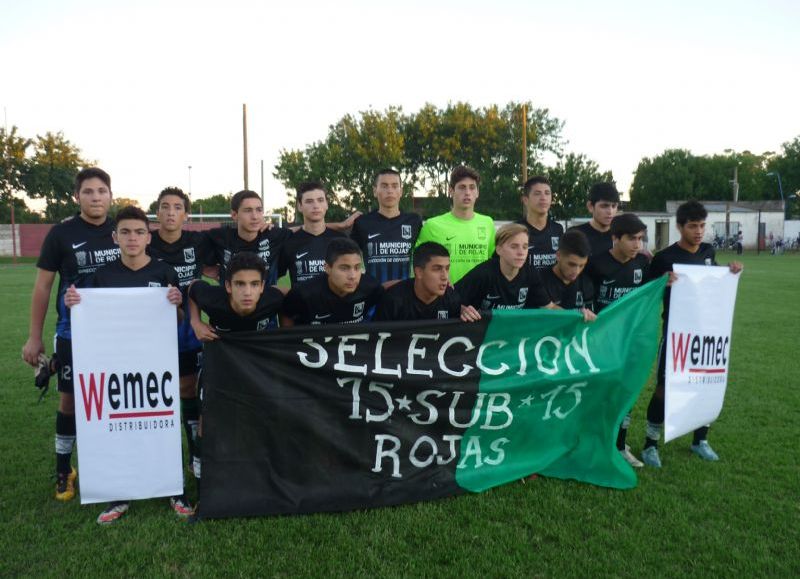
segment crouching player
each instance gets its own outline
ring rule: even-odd
[[[588,276],[583,273],[591,253],[591,248],[587,238],[583,232],[577,229],[570,229],[561,236],[556,254],[556,264],[552,267],[539,271],[542,281],[550,297],[554,304],[564,309],[586,309],[594,311],[594,287]]]
[[[178,277],[174,269],[166,263],[151,258],[145,251],[150,239],[149,227],[147,217],[141,209],[133,206],[127,206],[118,211],[113,237],[120,249],[120,258],[97,271],[88,281],[88,287],[103,288],[147,287],[169,287],[167,299],[178,308],[178,316],[181,316],[182,295],[178,287]],[[99,516],[97,520],[98,524],[110,524],[124,515],[129,507],[129,501],[114,501]],[[170,497],[170,505],[178,516],[187,517],[192,514],[192,509],[184,495]],[[70,308],[81,302],[79,291],[73,285],[65,292],[64,303]]]

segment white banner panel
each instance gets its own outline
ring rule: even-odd
[[[177,495],[183,493],[183,486],[176,309],[166,298],[167,288],[80,289],[81,303],[72,308],[73,368],[75,408],[79,457],[80,495],[82,504],[117,500],[140,499]]]
[[[666,356],[665,407],[665,440],[669,441],[710,423],[719,416],[723,403],[727,382],[733,315],[739,276],[731,273],[727,267],[674,264],[674,270],[678,277],[671,290]]]

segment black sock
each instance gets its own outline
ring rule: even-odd
[[[71,458],[76,436],[76,424],[74,414],[70,415],[66,415],[59,411],[56,416],[56,433],[55,438],[56,460],[56,472],[64,474],[71,472]]]
[[[657,447],[660,435],[660,428],[664,421],[664,396],[662,387],[657,387],[650,400],[647,410],[647,427],[644,448]]]
[[[625,449],[628,429],[631,421],[631,415],[629,412],[624,418],[622,423],[619,428],[618,432],[617,441],[617,449],[622,452]]]
[[[696,445],[701,441],[707,439],[708,432],[709,430],[709,426],[704,426],[695,430],[693,438],[693,444]]]
[[[188,448],[190,457],[196,455],[196,447],[197,431],[199,420],[199,407],[197,397],[191,398],[181,398],[181,409],[184,429],[186,434]]]

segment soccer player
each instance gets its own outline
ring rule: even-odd
[[[366,272],[381,282],[405,279],[409,277],[409,257],[422,225],[421,217],[414,213],[405,213],[400,211],[399,204],[403,192],[400,173],[393,169],[383,169],[375,176],[374,193],[379,205],[378,209],[356,219],[350,236],[360,247],[363,255]]]
[[[675,264],[716,265],[714,246],[703,242],[705,231],[707,212],[704,206],[696,201],[689,201],[677,207],[676,216],[676,224],[680,234],[680,240],[654,255],[647,278],[653,279],[672,271]],[[660,468],[662,464],[658,451],[658,443],[664,420],[664,397],[669,309],[671,289],[667,287],[664,296],[662,338],[658,362],[657,385],[647,409],[647,422],[645,443],[642,455],[644,462],[649,466]],[[704,460],[715,461],[720,458],[707,441],[709,426],[705,426],[695,430],[691,448],[692,452]],[[732,273],[740,273],[744,266],[739,262],[731,262],[728,267]]]
[[[592,217],[589,221],[574,228],[583,232],[589,241],[591,249],[591,255],[602,255],[611,249],[613,244],[610,229],[611,223],[617,214],[620,199],[619,194],[614,183],[606,182],[593,184],[590,190],[587,208]]]
[[[450,319],[462,319],[462,321],[473,321],[480,318],[473,312],[464,312],[459,296],[449,283],[450,258],[447,249],[440,244],[433,242],[426,242],[416,247],[413,256],[414,277],[399,282],[388,289],[384,294],[376,309],[375,321]]]
[[[540,276],[545,287],[554,304],[564,309],[586,309],[594,311],[594,286],[588,276],[583,273],[591,250],[587,238],[580,230],[570,229],[561,236],[556,254],[556,262],[554,266],[540,271]]]
[[[191,205],[188,195],[179,188],[167,187],[160,192],[157,202],[157,216],[159,228],[151,237],[147,250],[151,256],[173,267],[178,276],[178,286],[183,293],[183,318],[178,329],[181,413],[190,456],[190,466],[195,463],[195,445],[199,420],[199,410],[196,385],[202,357],[202,344],[193,332],[188,308],[189,302],[186,295],[189,285],[202,277],[203,265],[207,260],[210,249],[208,238],[203,232],[187,231],[182,229],[189,216]]]
[[[368,314],[381,298],[383,291],[381,284],[370,276],[362,273],[362,255],[355,242],[347,238],[331,239],[327,245],[324,260],[324,275],[319,275],[293,286],[286,297],[280,319],[281,327],[310,324],[340,324],[361,323],[368,320]]]
[[[151,237],[147,215],[136,206],[126,206],[117,213],[113,236],[120,249],[120,258],[95,272],[87,281],[86,286],[99,288],[150,287],[168,287],[167,299],[178,308],[178,319],[181,313],[182,294],[178,287],[178,275],[172,267],[166,263],[152,258],[145,251]],[[98,516],[97,523],[103,525],[112,523],[124,515],[129,507],[129,501],[114,501]],[[181,517],[188,517],[193,512],[191,507],[183,495],[171,497],[170,504],[175,513]],[[70,308],[80,303],[80,294],[73,283],[66,291],[64,297],[64,304]]]
[[[32,296],[29,335],[22,352],[23,359],[35,368],[45,353],[42,334],[52,288],[57,272],[59,277],[56,305],[57,319],[54,351],[58,362],[58,379],[59,403],[56,419],[55,440],[56,462],[56,500],[67,501],[74,498],[77,472],[70,464],[76,435],[72,367],[71,332],[69,311],[64,305],[64,295],[70,285],[82,286],[88,276],[119,257],[119,249],[112,240],[113,221],[108,218],[112,197],[110,176],[100,168],[93,167],[80,170],[75,181],[75,199],[80,209],[78,216],[53,226],[45,238],[37,264],[37,273]]]
[[[452,170],[449,181],[449,193],[452,199],[452,208],[450,212],[428,219],[424,224],[417,240],[417,247],[425,242],[432,241],[440,243],[447,248],[451,258],[450,277],[451,283],[456,283],[472,268],[490,258],[494,253],[494,223],[491,217],[474,212],[474,207],[479,195],[480,176],[474,169],[464,166],[459,166]]]
[[[587,272],[595,287],[596,297],[595,305],[598,313],[615,301],[641,286],[646,280],[648,261],[647,257],[640,253],[643,246],[643,239],[646,232],[646,225],[634,214],[628,213],[614,217],[610,227],[610,232],[613,239],[613,248],[601,254],[593,254],[588,266]],[[626,442],[631,416],[629,412],[623,420],[618,432],[617,448],[624,459],[633,467],[640,468],[645,465],[632,453]]]
[[[469,305],[479,310],[549,308],[555,308],[535,269],[529,264],[528,229],[520,223],[511,223],[500,227],[495,235],[496,258],[489,259],[473,268],[455,284],[455,288],[465,305]]]
[[[523,187],[523,192],[521,198],[525,213],[525,217],[517,222],[526,227],[529,235],[529,264],[540,271],[552,267],[556,261],[556,252],[559,246],[559,240],[564,230],[562,225],[552,220],[549,215],[550,208],[552,204],[552,193],[548,178],[541,176],[534,176],[527,180]]]
[[[299,184],[297,191],[297,202],[298,210],[303,216],[303,225],[283,246],[279,259],[279,278],[289,271],[292,287],[301,282],[312,279],[327,270],[325,260],[327,247],[331,240],[344,237],[344,234],[327,226],[325,219],[328,207],[327,192],[324,185],[320,182],[310,181]]]

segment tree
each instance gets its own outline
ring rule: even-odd
[[[12,126],[10,133],[0,127],[0,200],[5,206],[16,191],[22,190],[22,179],[26,166],[26,153],[31,144],[30,140],[17,135],[17,126]]]
[[[685,199],[693,196],[694,187],[692,169],[694,156],[687,150],[677,149],[671,149],[654,158],[643,158],[638,165],[630,191],[631,208],[635,210],[654,211],[665,211],[666,200]]]
[[[548,170],[548,174],[553,194],[553,200],[552,213],[555,218],[561,220],[587,214],[586,204],[588,191],[594,183],[605,181],[614,181],[611,171],[601,172],[597,163],[589,159],[585,155],[571,153],[558,160],[556,165]]]
[[[195,215],[204,214],[230,214],[230,206],[231,194],[226,195],[220,194],[216,194],[206,198],[196,199],[192,199],[191,204],[191,213]],[[153,213],[157,211],[157,202],[154,202],[150,209]]]

